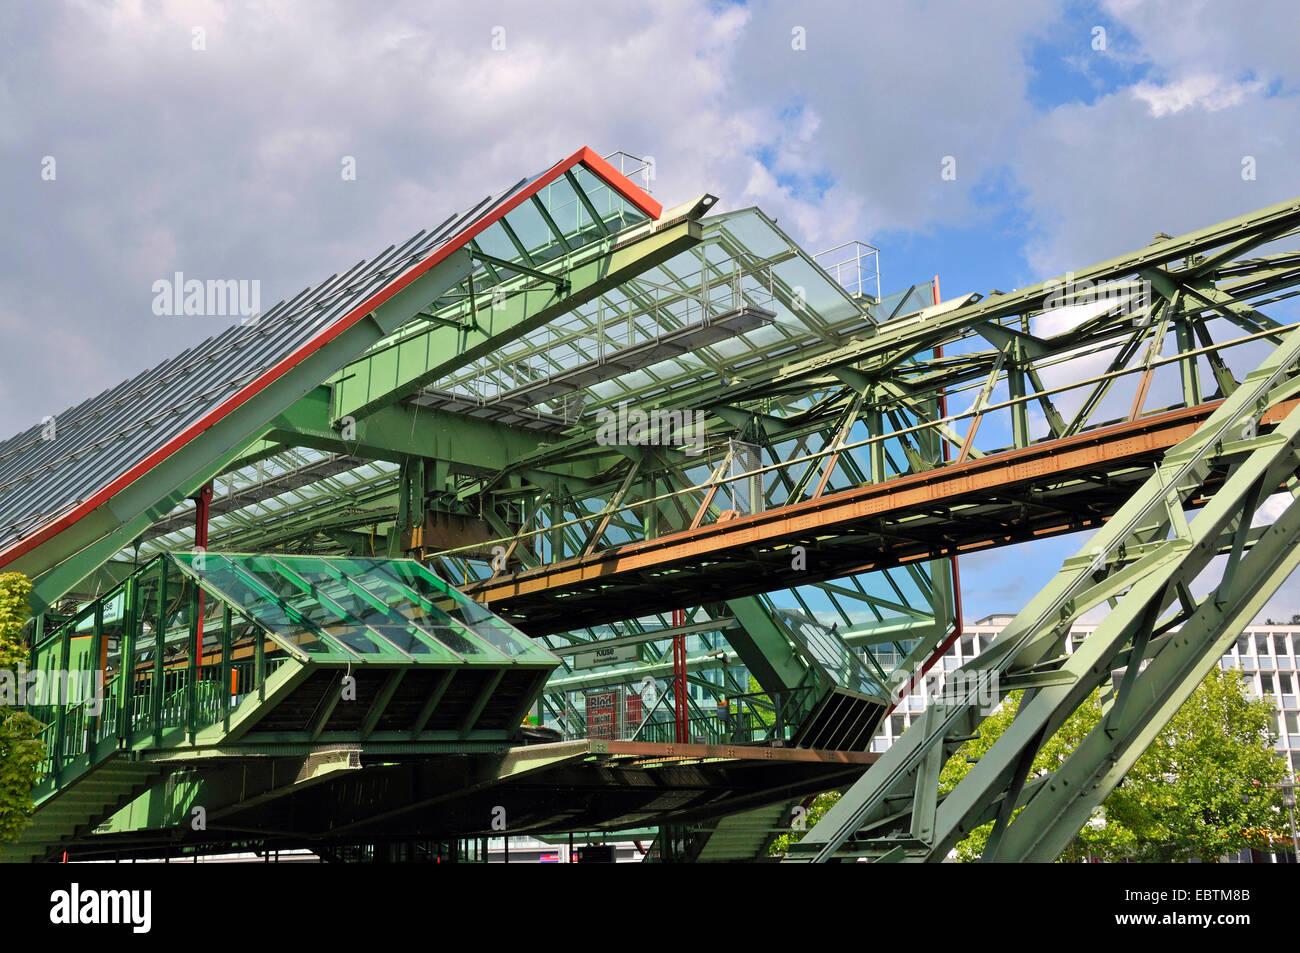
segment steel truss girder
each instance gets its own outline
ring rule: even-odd
[[[1061,854],[1095,809],[1102,803],[1238,636],[1300,563],[1300,506],[1292,504],[1249,550],[1227,592],[1205,599],[1174,637],[1170,637],[1127,689],[1128,704],[1116,718],[1113,709],[1052,776],[1053,782],[1038,791],[985,860],[1012,861],[1050,861]]]
[[[1293,331],[1194,434],[1167,453],[1150,478],[979,657],[956,671],[969,689],[961,702],[948,699],[932,704],[919,726],[896,742],[789,855],[793,862],[826,862],[864,828],[877,827],[872,840],[850,849],[896,860],[942,860],[953,845],[1003,805],[991,842],[992,856],[1055,857],[1173,713],[1255,609],[1284,581],[1295,558],[1285,551],[1300,541],[1300,521],[1292,505],[1270,533],[1260,535],[1239,567],[1256,504],[1296,473],[1300,443],[1300,409],[1292,410],[1270,434],[1257,433],[1257,419],[1295,390],[1294,370],[1300,361],[1300,332]],[[1038,748],[1119,664],[1138,665],[1167,609],[1215,556],[1226,534],[1233,543],[1221,588],[1197,608],[1177,635],[1165,640],[1148,669],[1125,680],[1115,701],[1122,708],[1072,759],[1071,770],[1092,776],[1092,786],[1071,787],[1071,776],[1054,773],[1026,793],[1025,772]],[[942,801],[934,795],[939,765],[978,729],[985,716],[977,706],[977,692],[993,690],[1001,700],[1014,687],[1001,680],[1033,673],[1058,676],[1030,689],[1010,727]],[[1116,594],[1108,574],[1125,561],[1125,545],[1146,539],[1164,510],[1169,514],[1173,537],[1138,558],[1111,613],[1072,655],[1061,654],[1072,623],[1086,609]],[[1228,465],[1229,475],[1190,524],[1174,514],[1207,483],[1213,469]],[[1030,805],[1012,821],[1010,811],[1024,799]],[[1150,701],[1131,705],[1139,684]]]

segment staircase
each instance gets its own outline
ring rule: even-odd
[[[112,757],[57,790],[37,804],[34,816],[15,841],[0,847],[0,862],[35,862],[56,857],[62,845],[91,830],[141,793],[162,774],[162,767],[154,764]]]
[[[0,863],[56,859],[175,769],[219,765],[244,755],[301,757],[318,745],[384,745],[435,752],[452,743],[505,744],[517,739],[524,714],[560,660],[462,597],[422,566],[409,560],[367,561],[364,573],[325,558],[234,556],[163,553],[73,616],[38,618],[29,667],[68,689],[32,698],[26,711],[45,725],[40,738],[45,752],[31,820],[15,842],[0,844]],[[246,804],[267,793],[248,789],[237,794]],[[357,704],[341,690],[345,676],[351,678]],[[81,687],[100,682],[97,693]]]
[[[768,851],[776,837],[788,829],[796,801],[781,801],[714,819],[697,826],[686,827],[680,826],[663,827],[648,851],[643,863],[721,863],[761,861],[767,859]]]

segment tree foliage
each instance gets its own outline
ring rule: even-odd
[[[45,756],[44,747],[38,739],[43,725],[24,712],[0,705],[0,841],[14,839],[26,823],[32,808],[31,791],[39,777],[39,765]],[[19,665],[27,660],[27,651],[22,642],[21,631],[29,613],[28,598],[32,585],[24,576],[16,573],[2,573],[0,577],[0,670],[11,673],[15,680]]]
[[[1107,861],[1178,862],[1199,858],[1209,862],[1244,849],[1282,850],[1290,844],[1280,790],[1276,785],[1286,777],[1286,766],[1273,749],[1275,709],[1272,700],[1249,697],[1238,673],[1213,669],[1062,854],[1063,862],[1094,858]],[[1021,692],[1014,692],[979,726],[979,737],[965,743],[946,764],[940,776],[940,793],[949,792],[1013,722]],[[1103,716],[1100,695],[1096,692],[1075,711],[1038,753],[1031,771],[1041,776],[1061,765]],[[993,825],[989,822],[957,845],[958,860],[969,861],[979,858]],[[809,830],[841,796],[836,791],[817,796],[807,816]],[[779,837],[771,852],[782,853],[804,836],[801,830]]]
[[[778,835],[769,850],[769,856],[780,856],[787,852],[789,846],[802,838],[808,829],[812,828],[839,799],[841,795],[837,790],[816,795],[808,806],[807,811],[802,820],[800,828]]]
[[[1098,859],[1149,862],[1211,861],[1247,848],[1270,850],[1288,841],[1278,785],[1286,776],[1286,766],[1273,750],[1275,709],[1272,700],[1248,697],[1237,673],[1216,668],[1201,683],[1063,853],[1062,860]],[[1012,722],[1021,696],[1016,691],[979,727],[979,737],[965,743],[942,770],[940,791],[951,790]],[[1033,775],[1043,775],[1059,766],[1103,717],[1099,693],[1095,692],[1042,748],[1033,762]],[[956,847],[959,860],[978,859],[992,827],[991,823],[978,828]]]

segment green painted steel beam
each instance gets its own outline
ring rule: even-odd
[[[570,284],[567,295],[545,281],[542,287],[525,287],[479,311],[471,302],[461,306],[461,327],[432,327],[385,344],[347,365],[329,380],[334,389],[334,422],[360,418],[396,401],[513,341],[700,242],[701,230],[697,221],[684,220],[647,229],[643,225],[626,234],[612,236],[576,252],[572,262],[564,258],[548,265],[561,270]]]
[[[408,457],[419,457],[448,463],[453,471],[478,473],[506,469],[511,462],[532,453],[555,437],[548,433],[426,408],[396,404],[383,406],[354,422],[346,431],[334,427],[329,408],[329,388],[322,386],[272,421],[265,438],[279,445],[307,447],[321,452],[347,454],[363,459],[399,462]],[[577,461],[539,470],[588,480],[598,473],[596,462]],[[612,460],[616,455],[611,452],[604,455]]]
[[[477,250],[471,250],[471,256],[473,260],[490,264],[497,269],[504,269],[554,285],[560,295],[567,295],[570,290],[570,284],[567,278],[562,275],[556,275],[522,264],[493,256]]]
[[[773,617],[769,609],[759,597],[746,597],[726,601],[727,608],[739,625],[726,632],[726,639],[765,692],[772,693],[793,690],[802,683],[807,674],[808,666],[799,655],[790,639]]]
[[[1147,705],[1146,726],[1153,709],[1193,690],[1200,669],[1217,659],[1221,640],[1237,630],[1223,620],[1232,594],[1242,603],[1226,613],[1244,625],[1249,607],[1283,581],[1290,563],[1282,553],[1300,541],[1300,520],[1290,514],[1263,535],[1250,533],[1249,521],[1258,502],[1295,474],[1300,461],[1300,410],[1293,411],[1269,434],[1253,435],[1258,414],[1294,394],[1297,381],[1290,376],[1300,364],[1300,332],[1293,332],[1189,438],[1167,453],[1153,475],[1011,623],[988,650],[950,675],[968,686],[964,700],[932,702],[924,721],[894,744],[790,854],[791,861],[829,861],[859,831],[911,817],[911,833],[900,840],[877,836],[867,841],[874,853],[909,860],[941,860],[954,843],[985,819],[995,801],[1003,804],[990,846],[993,856],[1036,840],[1030,824],[1008,841],[1018,824],[1011,811],[1025,795],[1025,770],[1037,749],[1120,664],[1135,672],[1157,624],[1171,604],[1221,551],[1225,535],[1235,537],[1220,586],[1230,594],[1209,599],[1212,626],[1192,615],[1178,635],[1164,642],[1158,658],[1184,655],[1175,646],[1188,639],[1195,648],[1181,667],[1154,664],[1124,680],[1118,698],[1136,697],[1121,719]],[[944,760],[974,733],[990,708],[978,694],[991,689],[1000,700],[1020,680],[1050,672],[1070,677],[1042,679],[1024,698],[1015,720],[957,786],[936,805],[928,764],[940,751]],[[1069,656],[1061,651],[1074,619],[1093,606],[1122,594],[1095,632]],[[1116,724],[1091,743],[1091,764],[1115,764],[1122,752]],[[1071,810],[1063,807],[1042,843],[1064,846],[1088,796]],[[1215,467],[1228,464],[1228,476],[1189,523],[1181,509],[1203,490]],[[1251,539],[1260,549],[1261,573],[1237,574],[1235,565]],[[1130,542],[1151,543],[1151,528],[1169,524],[1175,538],[1127,551]],[[1128,742],[1134,750],[1155,735],[1146,727],[1135,727]]]
[[[1107,718],[1092,731],[1028,804],[1004,835],[995,854],[984,859],[1003,861],[1051,861],[1062,853],[1096,809],[1115,788],[1245,628],[1300,565],[1300,506],[1292,503],[1247,554],[1223,604],[1213,597],[1205,599],[1192,615],[1137,676],[1127,691],[1133,700],[1120,719]]]

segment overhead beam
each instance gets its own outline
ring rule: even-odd
[[[481,309],[472,301],[461,306],[459,327],[435,326],[385,344],[347,365],[330,380],[334,387],[333,421],[361,418],[399,400],[536,329],[702,241],[702,229],[697,221],[686,218],[633,230],[629,235],[609,237],[577,253],[573,263],[566,257],[547,264],[547,269],[563,273],[569,284],[567,295],[549,281],[537,281],[502,300],[490,301]]]

